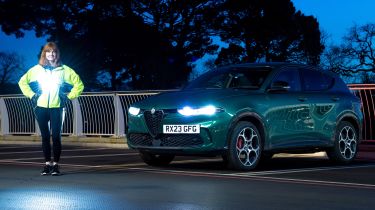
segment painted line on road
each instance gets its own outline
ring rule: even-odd
[[[239,175],[240,176],[245,175],[243,176],[249,175],[247,176],[260,175],[273,175],[291,173],[311,172],[319,171],[330,170],[338,170],[347,169],[360,168],[371,167],[375,166],[375,164],[365,164],[367,165],[353,166],[331,166],[323,167],[311,168],[295,169],[275,170],[265,171],[253,172],[249,172],[235,173],[235,175]]]
[[[126,164],[116,165],[91,165],[71,164],[67,164],[63,163],[59,164],[60,166],[65,167],[78,168],[83,169],[81,168],[96,169],[116,169],[120,167],[122,168],[125,167],[144,166],[146,166],[146,164],[144,162],[141,162],[137,163]],[[16,165],[14,164],[20,165],[24,165],[39,166],[44,165],[44,161],[43,163],[37,162],[20,161],[8,160],[0,160],[0,163],[5,164],[9,164]],[[125,168],[128,169],[130,168]]]
[[[273,181],[278,181],[286,183],[293,183],[313,185],[328,186],[340,187],[359,188],[374,189],[375,191],[375,185],[371,184],[352,183],[348,182],[335,182],[331,181],[313,180],[302,179],[282,178],[274,177],[254,176],[245,176],[253,179],[257,179]]]
[[[81,151],[89,151],[106,150],[113,150],[113,148],[97,148],[93,149],[72,149],[62,150],[62,152],[66,152]],[[40,150],[36,151],[32,150],[30,151],[14,152],[0,152],[0,155],[17,154],[25,154],[38,152],[42,153],[42,151]],[[138,154],[137,152],[136,154]]]
[[[250,180],[269,181],[284,183],[303,184],[323,186],[330,186],[339,187],[356,188],[375,189],[375,185],[371,184],[352,183],[346,182],[339,182],[316,180],[285,178],[271,177],[255,175],[248,174],[224,173],[200,172],[189,171],[175,170],[161,169],[143,168],[139,168],[139,166],[146,166],[146,164],[142,162],[143,163],[136,163],[116,165],[97,165],[89,166],[91,165],[69,164],[61,164],[61,166],[66,167],[76,168],[83,169],[104,169],[116,171],[122,171],[133,170],[159,174],[174,175],[193,176],[198,177],[219,178],[242,179]],[[24,161],[4,160],[0,160],[0,163],[6,164],[31,165],[40,166],[41,163],[30,162]],[[375,167],[375,163],[371,165],[363,165],[355,167],[349,167],[352,168]],[[200,162],[203,160],[189,160],[189,162]],[[68,170],[66,174],[69,174],[69,172],[75,172]],[[216,161],[218,160],[207,159],[210,161]],[[339,167],[333,167],[333,169],[339,169]],[[329,166],[324,169],[329,170]],[[180,162],[186,162],[185,160]]]
[[[88,155],[70,156],[64,156],[64,159],[79,158],[85,158],[100,157],[104,157],[121,156],[135,156],[139,154],[137,153],[125,153],[127,154],[122,153],[120,154],[112,154],[94,155]],[[8,159],[1,159],[3,160],[16,161],[28,159],[26,160],[34,160],[43,159],[43,157],[37,157],[35,158],[26,158]]]
[[[40,148],[40,146],[35,146],[32,145],[28,146],[4,146],[6,147],[0,146],[0,148],[1,150],[6,149],[12,149],[27,148],[31,147],[34,148]]]
[[[375,166],[375,164],[365,164],[367,165],[349,166],[342,166],[322,167],[314,168],[292,169],[280,170],[262,171],[256,172],[256,171],[237,173],[229,173],[223,175],[240,176],[252,176],[273,175],[293,173],[312,172],[318,171],[337,170],[351,169],[371,167]],[[64,159],[73,158],[87,158],[100,157],[123,156],[137,156],[139,153],[122,153],[118,154],[91,155],[68,156],[64,156]],[[135,164],[130,164],[108,165],[76,165],[79,167],[88,166],[86,167],[104,168],[108,167],[109,169],[115,167],[130,167],[136,165],[147,165],[142,162],[142,164],[137,163]],[[183,160],[176,160],[172,162],[175,164],[184,163],[184,164],[188,163],[211,162],[217,162],[222,160],[220,158],[216,159],[211,158],[209,159]],[[0,160],[0,162],[10,162],[14,163],[25,160],[25,158],[17,158],[15,159],[4,159]],[[174,170],[164,169],[162,170],[174,173],[196,173],[191,171],[179,170]],[[197,172],[195,172],[200,174],[205,173],[203,174],[212,175],[219,173]],[[26,158],[28,160],[38,160],[43,158],[41,156],[36,158]],[[65,164],[68,166],[77,166],[72,164]],[[149,170],[155,170],[153,169],[146,169]]]
[[[375,164],[367,164],[365,165],[353,166],[347,167],[349,166],[345,166],[339,167],[341,166],[335,167],[325,167],[317,168],[317,170],[312,170],[315,168],[310,168],[309,170],[297,169],[284,170],[283,169],[281,173],[277,173],[279,172],[275,170],[269,171],[256,172],[238,173],[225,173],[205,172],[198,172],[182,170],[159,169],[155,169],[149,168],[143,170],[151,171],[159,171],[175,173],[190,174],[188,173],[194,174],[215,175],[233,176],[240,177],[260,177],[263,175],[273,175],[284,174],[288,173],[289,170],[291,172],[289,173],[304,172],[309,172],[327,170],[349,169],[362,168],[375,167]],[[142,170],[141,168],[136,168],[134,169]]]
[[[230,174],[221,174],[217,173],[197,172],[183,171],[171,170],[161,170],[141,168],[129,168],[135,170],[139,170],[152,173],[171,175],[180,175],[187,176],[215,178],[243,179],[248,180],[271,181],[281,183],[303,184],[319,186],[326,186],[341,187],[352,188],[375,189],[375,185],[371,184],[352,183],[346,182],[337,182],[317,180],[298,179],[286,178],[270,177],[253,175],[253,176],[246,175]]]
[[[148,166],[147,164],[142,161],[143,162],[131,163],[127,164],[109,165],[90,165],[72,164],[68,164],[62,163],[59,165],[63,166],[76,168],[86,168],[107,169],[117,169],[117,171],[126,170],[132,169],[129,167],[144,166]],[[26,159],[2,159],[1,161],[0,159],[0,163],[9,164],[30,165],[37,165],[39,166],[44,164],[44,163],[24,161]],[[173,161],[176,163],[191,163],[200,162],[203,160],[201,159],[197,160],[187,160]],[[217,162],[217,160],[211,159],[203,159],[206,162],[212,161],[210,162]],[[27,160],[33,159],[37,159],[35,158],[27,158]],[[138,168],[134,168],[134,169],[138,170]],[[43,159],[41,158],[36,158],[39,159]]]

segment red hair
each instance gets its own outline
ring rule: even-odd
[[[56,65],[59,66],[61,65],[60,56],[60,51],[56,43],[52,42],[48,42],[43,48],[42,52],[40,56],[39,63],[40,65],[45,66],[49,64],[47,59],[46,58],[46,52],[48,52],[52,51],[56,52]]]

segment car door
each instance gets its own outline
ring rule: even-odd
[[[311,129],[308,134],[308,138],[311,145],[319,146],[328,144],[331,137],[332,131],[334,127],[336,119],[336,107],[340,100],[340,96],[334,92],[329,90],[333,87],[335,79],[321,71],[313,69],[301,69],[302,83],[302,89],[306,97],[306,101],[309,105],[310,109],[310,117],[311,115],[310,123]]]
[[[272,149],[290,147],[296,147],[303,146],[309,139],[308,133],[312,131],[312,125],[310,113],[310,106],[307,97],[302,91],[299,70],[298,68],[288,67],[279,72],[274,78],[271,83],[284,83],[290,85],[287,91],[268,91],[269,108],[265,117],[266,117],[268,124],[268,129],[269,139],[268,146]]]

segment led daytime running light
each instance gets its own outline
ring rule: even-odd
[[[138,115],[140,112],[140,108],[132,107],[129,108],[129,113],[132,115]]]
[[[178,113],[182,114],[180,115],[189,116],[206,115],[212,115],[216,113],[217,112],[217,108],[214,106],[210,105],[201,108],[197,108],[195,109],[188,106],[183,107],[182,109],[178,109]]]

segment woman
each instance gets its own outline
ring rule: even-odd
[[[57,46],[54,42],[49,42],[44,46],[40,56],[39,63],[30,69],[23,75],[18,83],[23,94],[27,97],[31,99],[34,109],[35,116],[39,126],[42,138],[42,146],[44,157],[46,162],[40,175],[60,175],[59,167],[58,163],[60,159],[61,151],[61,133],[64,113],[63,109],[67,99],[71,100],[76,98],[82,93],[84,86],[80,78],[73,69],[61,63],[60,58],[60,52]],[[65,82],[73,86],[69,93],[67,95],[61,90]],[[53,162],[51,158],[51,150],[50,137],[51,135],[50,128],[52,132],[53,152]]]

